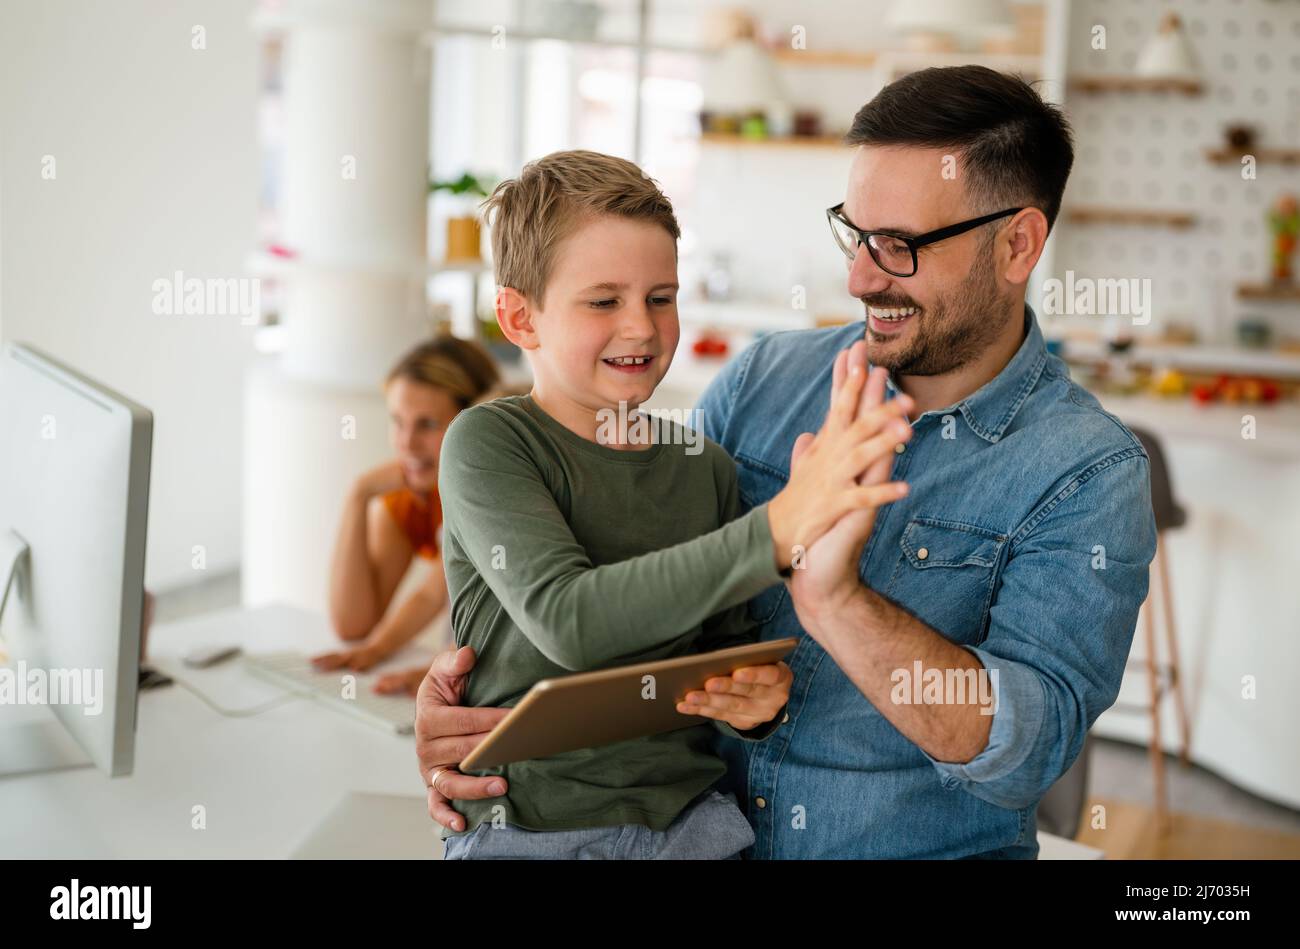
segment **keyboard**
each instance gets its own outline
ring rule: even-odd
[[[289,651],[246,655],[242,659],[248,670],[260,678],[295,693],[310,697],[335,710],[343,712],[384,730],[401,735],[414,734],[415,700],[407,694],[381,695],[372,692],[372,674],[343,669],[324,672],[316,671],[305,653]],[[343,696],[345,675],[355,676],[355,696],[347,698]]]

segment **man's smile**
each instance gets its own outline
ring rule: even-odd
[[[915,306],[889,307],[866,306],[869,326],[872,332],[881,335],[893,335],[898,333],[916,317],[920,314],[920,308]]]

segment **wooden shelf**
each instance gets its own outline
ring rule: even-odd
[[[1139,338],[1124,356],[1135,365],[1173,368],[1186,373],[1209,374],[1264,375],[1300,381],[1300,353],[1273,348],[1253,349],[1230,345],[1166,343],[1160,340]],[[1113,358],[1108,348],[1101,340],[1067,336],[1063,340],[1063,357],[1068,361],[1087,363]]]
[[[713,133],[703,133],[700,138],[701,144],[734,147],[803,148],[833,148],[848,151],[841,136],[788,136],[776,138],[753,138],[737,134]]]
[[[481,258],[472,259],[444,259],[439,261],[431,262],[429,266],[429,275],[433,276],[437,274],[453,272],[475,274],[475,275],[488,272],[492,269],[489,262]]]
[[[1070,88],[1083,93],[1100,93],[1175,92],[1190,96],[1204,94],[1204,85],[1200,80],[1116,75],[1099,75],[1095,76],[1076,76],[1069,80]]]
[[[1265,163],[1294,164],[1300,163],[1300,149],[1254,148],[1238,151],[1218,148],[1207,150],[1205,154],[1208,160],[1217,164],[1239,164],[1242,157],[1249,155],[1253,156],[1258,163]]]
[[[868,51],[791,49],[783,46],[772,51],[773,58],[784,64],[865,68],[873,68],[879,59],[877,53]]]
[[[1237,285],[1237,296],[1242,299],[1257,300],[1286,301],[1300,301],[1300,283],[1245,283]]]
[[[1066,209],[1066,216],[1069,221],[1080,224],[1112,224],[1167,227],[1175,229],[1186,229],[1195,225],[1196,221],[1195,215],[1185,212],[1081,206],[1074,206]]]
[[[983,65],[1000,71],[1036,73],[1042,66],[1040,54],[1017,52],[962,52],[895,49],[861,50],[797,50],[782,46],[769,51],[774,59],[783,65],[869,69],[882,67],[892,72],[904,72],[932,66]]]

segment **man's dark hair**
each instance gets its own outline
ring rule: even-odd
[[[1070,125],[1059,108],[1043,101],[1034,89],[1021,78],[976,65],[928,68],[909,74],[889,84],[857,112],[845,140],[847,145],[908,146],[951,149],[959,154],[960,169],[977,213],[990,213],[1014,206],[1037,206],[1047,218],[1049,228],[1054,224],[1074,159]]]

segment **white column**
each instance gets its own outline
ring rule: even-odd
[[[249,372],[245,401],[243,600],[248,606],[277,600],[324,611],[329,558],[346,490],[358,473],[385,457],[387,420],[379,385],[396,358],[428,333],[424,301],[430,54],[422,35],[432,25],[430,0],[289,0],[282,12],[262,17],[259,26],[283,31],[285,139],[280,240],[298,256],[277,270],[284,283],[284,351]]]

